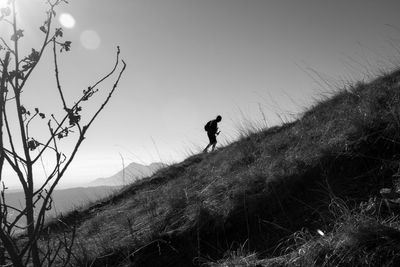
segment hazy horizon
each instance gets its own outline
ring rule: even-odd
[[[383,0],[325,1],[309,0],[300,1],[222,0],[120,0],[111,2],[103,0],[72,0],[58,8],[56,27],[64,26],[64,39],[72,41],[71,51],[60,55],[61,80],[70,100],[112,68],[117,45],[121,46],[121,56],[129,65],[113,98],[90,130],[75,160],[63,180],[61,186],[85,184],[97,178],[111,176],[132,162],[148,165],[153,162],[177,162],[205,147],[208,141],[203,128],[204,124],[218,114],[222,115],[220,145],[234,140],[246,120],[258,123],[266,119],[269,126],[281,123],[281,118],[289,120],[309,106],[317,99],[350,82],[369,79],[382,70],[388,70],[400,63],[397,43],[400,39],[399,1]],[[49,50],[27,85],[23,97],[26,105],[33,109],[36,105],[49,114],[61,109],[56,93],[51,55]],[[17,0],[19,19],[25,35],[21,40],[27,51],[39,45],[43,34],[39,29],[45,17],[42,0]],[[6,26],[0,23],[1,36],[7,35]],[[14,187],[14,181],[8,178],[7,185]],[[87,106],[84,110],[93,110],[94,106]],[[51,165],[44,161],[44,170]],[[37,173],[44,173],[40,165]],[[5,4],[6,0],[0,0],[0,6]]]

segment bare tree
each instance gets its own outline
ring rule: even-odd
[[[31,53],[26,56],[21,56],[20,42],[23,40],[24,32],[19,28],[15,5],[17,0],[8,0],[6,7],[0,9],[0,23],[8,24],[12,30],[10,36],[0,36],[0,146],[0,181],[3,185],[1,192],[0,205],[0,239],[13,266],[24,266],[31,264],[36,267],[45,265],[49,266],[53,265],[57,257],[66,265],[69,260],[75,232],[68,238],[62,240],[56,245],[39,246],[39,239],[43,233],[46,212],[51,209],[53,192],[73,160],[81,145],[89,128],[107,104],[115,91],[126,66],[125,62],[119,58],[120,52],[118,47],[115,63],[111,71],[92,85],[83,90],[81,95],[77,96],[73,103],[68,103],[59,76],[58,53],[67,52],[71,49],[71,41],[63,41],[63,28],[52,28],[52,22],[56,15],[55,9],[61,4],[66,4],[67,0],[46,0],[47,9],[45,21],[39,28],[44,37],[42,45],[38,49],[32,48]],[[47,50],[52,51],[54,64],[54,74],[56,83],[54,87],[61,101],[63,113],[59,115],[49,115],[41,112],[39,108],[29,108],[22,103],[21,94],[31,88],[26,88],[26,83]],[[7,204],[6,189],[3,179],[6,166],[11,169],[21,185],[26,199],[21,207],[15,207]],[[92,96],[99,92],[99,85],[109,79],[114,79],[108,93],[93,114],[83,116],[84,102],[91,101]],[[40,179],[35,169],[45,155],[47,159],[51,154],[53,165],[50,172]],[[31,135],[30,129],[33,121],[41,122],[41,127],[47,128],[48,136],[42,140]],[[68,152],[62,151],[60,144],[66,138],[75,138],[72,147]],[[27,237],[24,242],[17,241],[14,234],[19,231],[24,231]],[[67,252],[60,256],[61,248]],[[15,216],[10,216],[11,211]]]

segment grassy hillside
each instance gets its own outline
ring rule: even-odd
[[[385,257],[392,259],[398,244],[392,250],[377,241],[389,230],[392,240],[398,240],[399,233],[394,223],[387,223],[390,213],[383,208],[371,215],[358,207],[372,197],[378,196],[374,201],[379,202],[379,191],[383,187],[391,187],[399,170],[400,152],[400,70],[366,84],[362,83],[340,90],[330,98],[320,102],[310,109],[297,121],[251,134],[213,153],[195,155],[180,163],[161,170],[151,177],[146,178],[127,187],[119,194],[84,210],[76,211],[61,219],[65,224],[55,223],[48,226],[52,231],[49,238],[54,238],[58,232],[70,229],[74,224],[77,228],[76,241],[73,260],[75,266],[194,266],[202,264],[229,266],[240,265],[277,266],[308,266],[319,263],[327,258],[326,266],[346,265],[353,266],[369,259],[371,263],[386,263],[372,252],[386,251]],[[355,240],[358,233],[369,233],[365,247],[373,254],[365,258],[343,260],[349,247],[361,247]],[[324,231],[325,236],[318,238],[317,229]]]

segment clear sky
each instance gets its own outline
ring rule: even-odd
[[[122,167],[121,154],[126,164],[133,161],[146,164],[157,161],[172,162],[180,161],[192,152],[199,152],[208,142],[203,125],[218,114],[222,115],[220,141],[227,142],[236,139],[239,125],[245,121],[262,121],[264,115],[269,125],[280,123],[280,117],[285,120],[302,111],[320,97],[350,81],[368,79],[381,69],[388,69],[399,63],[400,19],[400,1],[388,0],[290,0],[112,0],[70,0],[68,5],[59,6],[57,18],[63,17],[65,39],[72,41],[72,50],[60,56],[61,79],[70,100],[112,67],[117,44],[121,47],[121,55],[128,65],[126,72],[114,97],[89,132],[80,152],[64,180],[65,184],[81,183],[116,173]],[[49,50],[24,92],[25,101],[33,108],[38,101],[42,110],[49,113],[60,106],[56,96],[51,54]],[[42,0],[18,0],[20,20],[25,31],[25,47],[38,47],[42,33],[38,30],[44,19]],[[1,35],[8,33],[4,26],[0,26]]]

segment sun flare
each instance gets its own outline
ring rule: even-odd
[[[8,6],[7,4],[8,0],[0,0],[0,8],[4,8]]]
[[[62,13],[59,18],[59,21],[62,26],[70,29],[74,27],[76,22],[74,18],[71,14],[67,13]]]
[[[96,31],[92,30],[86,30],[82,32],[80,36],[80,40],[83,47],[89,50],[95,50],[100,47],[101,43],[101,39],[99,35]]]

